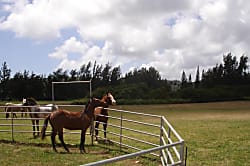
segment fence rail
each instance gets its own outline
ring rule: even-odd
[[[151,154],[159,157],[162,165],[179,165],[181,166],[185,165],[184,154],[184,141],[181,137],[167,120],[164,116],[155,115],[151,114],[147,114],[135,112],[124,110],[113,109],[109,108],[109,124],[108,122],[109,127],[107,131],[108,136],[108,140],[119,146],[120,150],[126,150],[126,148],[129,148],[129,154],[109,159],[87,164],[85,165],[101,165],[126,159],[146,154]],[[11,115],[9,119],[4,118],[0,118],[1,121],[12,121],[7,124],[5,123],[1,123],[0,126],[1,127],[0,132],[12,132],[12,140],[14,140],[14,133],[32,133],[32,130],[17,130],[13,127],[22,126],[34,126],[30,124],[19,124],[15,122],[22,120],[32,120],[37,118],[24,117],[20,118],[14,118]],[[78,134],[81,132],[71,132],[67,131],[64,133],[71,134]],[[100,132],[98,138],[105,139],[100,136],[104,130],[98,129]],[[70,105],[60,105],[60,107],[77,107]],[[14,113],[19,114],[28,112],[20,112],[14,111],[9,113],[14,114]],[[41,114],[47,114],[51,112],[34,112]],[[8,126],[12,128],[3,130],[2,127],[8,127]],[[143,140],[144,137],[150,138],[147,140]],[[0,112],[0,115],[7,113],[5,112]],[[93,135],[93,131],[91,135],[93,141],[94,133]],[[0,106],[0,108],[6,108],[6,106]],[[147,117],[151,120],[146,122]],[[130,150],[137,150],[134,153]],[[39,118],[40,121],[45,118]],[[155,123],[151,122],[152,118]],[[33,107],[31,106],[23,106],[26,107]],[[104,124],[101,121],[100,124]],[[146,129],[151,128],[148,130]],[[135,142],[137,143],[130,143]]]
[[[113,109],[109,109],[109,111],[119,113],[115,116],[106,116],[114,120],[120,121],[120,124],[115,124],[109,123],[108,125],[115,128],[119,128],[119,133],[115,132],[107,131],[108,134],[114,135],[120,138],[118,141],[114,140],[109,140],[114,143],[119,144],[122,150],[122,147],[127,147],[132,149],[137,150],[137,152],[113,158],[92,163],[86,164],[87,166],[98,165],[102,165],[118,161],[127,159],[146,154],[151,154],[160,157],[161,162],[163,166],[167,165],[170,166],[178,165],[182,166],[185,165],[184,152],[184,141],[164,116],[154,115],[122,110]],[[144,116],[156,118],[159,120],[159,124],[155,124],[148,122],[143,122],[138,120],[134,120],[126,118],[124,114],[131,114],[137,116]],[[136,138],[132,136],[127,136],[127,133],[123,131],[131,131],[136,133],[142,136],[148,135],[154,138],[160,138],[158,144],[146,141]],[[152,127],[158,129],[158,134],[153,133],[146,131],[130,128],[132,127],[125,127],[124,124],[125,122],[130,123],[141,125],[145,127]],[[148,145],[152,146],[154,148],[142,149],[133,145],[124,143],[122,138],[124,138]],[[152,152],[156,152],[160,152],[159,155]],[[99,129],[100,132],[104,130]],[[104,116],[103,114],[99,116]]]

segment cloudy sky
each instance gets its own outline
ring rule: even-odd
[[[4,0],[0,0],[0,63],[7,62],[8,67],[12,69],[12,74],[18,72],[22,72],[26,69],[37,74],[48,74],[59,68],[66,70],[77,69],[82,65],[90,61],[97,61],[98,64],[105,64],[109,62],[113,67],[120,65],[123,74],[134,68],[153,66],[158,70],[163,78],[172,79],[180,79],[182,71],[185,70],[187,74],[192,73],[194,79],[194,74],[198,65],[202,69],[206,69],[217,64],[222,62],[222,55],[231,52],[238,57],[244,54],[249,57],[250,45],[250,0],[107,0]]]

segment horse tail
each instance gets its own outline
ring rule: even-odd
[[[43,140],[45,138],[46,134],[46,128],[47,130],[48,123],[50,119],[50,115],[49,115],[45,118],[44,122],[41,132],[41,139]]]

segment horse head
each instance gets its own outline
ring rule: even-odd
[[[31,97],[25,99],[24,97],[23,101],[23,105],[26,106],[32,106],[37,105],[37,103],[35,99]]]
[[[26,102],[27,101],[26,98],[23,98],[22,102],[23,106]]]
[[[116,103],[116,101],[113,96],[110,92],[106,92],[108,93],[103,97],[105,102],[106,102],[110,105],[115,105]]]
[[[91,113],[91,115],[94,115],[94,109],[97,107],[108,107],[109,103],[96,98],[91,97],[85,107],[85,108],[84,112],[89,113]]]

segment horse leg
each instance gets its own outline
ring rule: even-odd
[[[36,138],[35,133],[36,133],[35,128],[35,120],[32,120],[33,133],[33,137]]]
[[[55,145],[55,140],[56,132],[53,128],[52,130],[51,137],[52,146],[54,151],[57,152]]]
[[[69,149],[67,148],[63,138],[63,130],[60,130],[58,134],[59,134],[59,139],[61,142],[61,143],[66,151],[69,152]]]
[[[27,109],[25,107],[23,110],[25,117],[27,117]]]
[[[13,117],[11,117],[14,118],[14,117],[17,118],[17,117],[16,113],[13,113]]]
[[[21,116],[23,119],[23,109],[19,110],[21,111]]]
[[[81,154],[86,153],[84,146],[85,142],[85,137],[86,129],[81,131],[81,135],[80,148],[80,153],[83,153]]]
[[[91,125],[90,124],[89,131],[90,136],[92,133],[93,126]]]
[[[107,120],[104,124],[103,122],[104,135],[104,139],[106,140],[106,134],[107,124]]]
[[[96,122],[95,127],[95,133],[96,141],[98,140],[97,136],[98,138],[98,134],[99,130],[98,132],[99,125],[99,122]]]
[[[38,137],[40,132],[39,127],[39,120],[36,120],[37,133],[37,135]]]
[[[9,113],[6,113],[6,119],[9,118]]]

